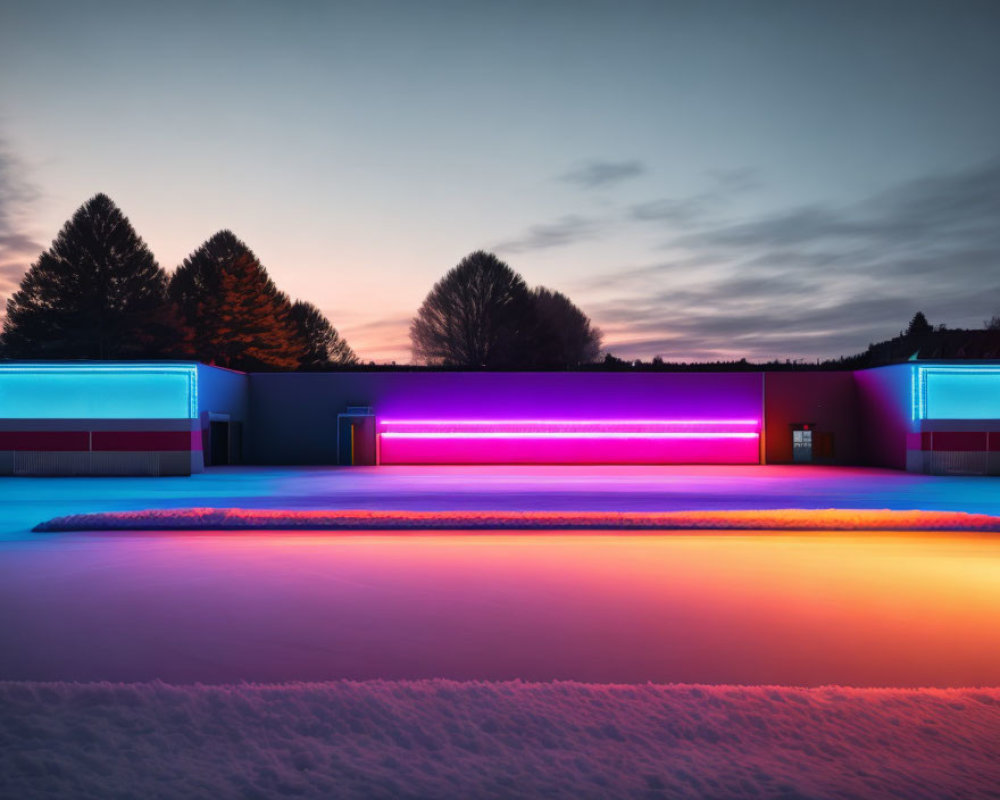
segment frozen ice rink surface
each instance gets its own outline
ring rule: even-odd
[[[635,510],[856,507],[1000,512],[1000,482],[993,479],[924,477],[886,471],[775,467],[445,467],[375,469],[221,469],[188,479],[5,479],[0,482],[4,529],[0,547],[0,679],[203,682],[423,678],[746,683],[932,686],[1000,685],[1000,644],[989,621],[1000,618],[1000,537],[991,534],[759,533],[466,533],[142,532],[34,534],[30,526],[53,515],[89,511],[206,506],[299,508]]]

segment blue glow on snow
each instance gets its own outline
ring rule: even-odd
[[[932,366],[934,367],[914,367],[917,374],[915,405],[917,419],[975,419],[979,420],[1000,419],[1000,367],[989,366],[971,367]]]
[[[197,365],[193,364],[165,364],[127,363],[119,364],[0,364],[0,419],[181,419],[196,418],[198,414]]]

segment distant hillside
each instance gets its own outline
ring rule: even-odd
[[[1000,329],[938,329],[919,334],[901,335],[889,340],[870,345],[866,351],[860,354],[828,362],[823,366],[834,365],[850,368],[862,368],[879,366],[906,361],[915,356],[919,360],[988,359],[1000,359]]]
[[[1000,360],[1000,328],[978,329],[954,329],[940,328],[917,333],[903,334],[882,342],[872,344],[862,353],[819,362],[805,362],[801,360],[791,360],[763,362],[751,362],[745,359],[726,362],[668,362],[657,358],[649,362],[626,361],[609,354],[602,362],[582,368],[601,371],[783,371],[860,369],[905,362],[914,357],[919,360],[936,360],[985,359]]]

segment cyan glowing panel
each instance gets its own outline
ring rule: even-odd
[[[973,367],[928,366],[915,368],[914,393],[914,410],[917,419],[935,419],[958,420],[966,419],[987,420],[1000,420],[1000,367],[989,366]]]
[[[0,364],[0,419],[181,419],[198,417],[197,369],[195,364],[163,364],[123,363],[119,365],[95,364]]]

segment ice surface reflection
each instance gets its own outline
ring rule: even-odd
[[[583,681],[966,686],[1000,684],[1000,538],[986,535],[846,534],[411,534],[194,533],[43,536],[7,549],[0,570],[0,678],[206,682],[438,677],[462,679],[574,679]]]

